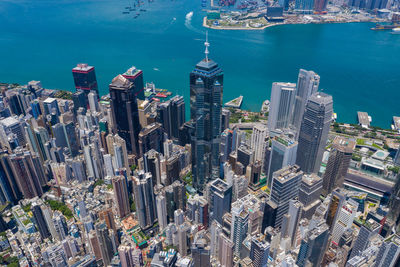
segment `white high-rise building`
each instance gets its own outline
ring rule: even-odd
[[[110,177],[114,176],[114,170],[113,166],[112,157],[110,154],[106,154],[103,156],[105,169],[106,176]]]
[[[248,224],[249,214],[244,208],[243,204],[240,200],[233,203],[231,212],[232,214],[232,220],[231,241],[233,242],[234,246],[234,253],[236,256],[240,256],[240,252],[242,244],[242,243],[246,237],[248,230]]]
[[[270,110],[268,118],[268,127],[269,131],[277,129],[284,129],[289,127],[292,121],[294,103],[296,91],[296,84],[292,83],[286,83],[276,82],[272,84],[270,106]]]
[[[88,99],[90,111],[93,113],[95,112],[99,112],[100,110],[98,102],[98,96],[96,92],[92,91],[88,94]]]
[[[253,127],[253,132],[251,138],[251,149],[253,149],[254,153],[254,161],[260,161],[262,162],[264,157],[265,141],[267,134],[268,129],[267,129],[266,125],[260,124],[258,124]]]
[[[305,108],[307,101],[311,95],[317,92],[318,90],[320,79],[319,75],[312,71],[308,71],[300,68],[298,79],[294,107],[294,111],[293,115],[292,124],[297,131],[299,131],[302,120]]]
[[[337,219],[334,225],[332,233],[332,241],[338,243],[340,239],[344,232],[352,226],[358,207],[358,203],[351,199],[348,199],[340,209],[338,214]]]
[[[168,225],[167,220],[166,200],[163,195],[157,195],[156,199],[157,215],[159,226],[161,231]]]

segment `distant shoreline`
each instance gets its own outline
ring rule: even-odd
[[[270,27],[282,25],[298,25],[319,24],[337,24],[358,23],[376,23],[380,21],[372,21],[374,20],[368,21],[342,21],[334,22],[336,21],[328,22],[324,22],[318,23],[314,22],[306,23],[272,23],[259,28],[245,27],[236,27],[216,26],[211,26],[207,25],[207,18],[206,15],[203,19],[203,27],[211,29],[220,30],[263,30]]]

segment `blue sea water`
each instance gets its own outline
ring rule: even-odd
[[[146,81],[154,81],[158,87],[189,97],[189,73],[197,62],[203,58],[205,30],[202,25],[201,0],[156,0],[152,3],[145,2],[143,7],[147,10],[134,20],[135,11],[128,15],[123,15],[124,7],[133,4],[132,0],[1,0],[0,8],[0,82],[26,83],[31,80],[41,80],[44,87],[73,90],[72,67],[81,62],[85,62],[95,66],[101,94],[107,93],[111,79],[132,65],[142,69]],[[296,82],[298,70],[302,68],[314,70],[321,76],[321,87],[325,92],[333,95],[335,111],[340,122],[356,122],[356,111],[366,111],[373,117],[372,125],[389,127],[393,115],[400,115],[400,62],[400,35],[393,35],[388,32],[376,32],[369,29],[374,25],[367,23],[350,23],[352,24],[290,25],[272,27],[262,31],[231,31],[209,30],[210,57],[220,64],[225,73],[224,102],[241,94],[245,96],[243,108],[257,110],[261,107],[262,101],[270,97],[271,84],[275,81]],[[185,17],[192,10],[194,14],[190,21]]]

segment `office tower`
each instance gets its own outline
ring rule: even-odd
[[[194,266],[210,267],[211,265],[210,261],[211,253],[209,243],[205,236],[205,231],[202,231],[197,233],[192,244],[191,249],[191,250]]]
[[[238,148],[237,153],[237,162],[239,162],[243,165],[244,169],[247,168],[248,165],[253,162],[254,157],[253,156],[253,150],[249,147],[245,145],[242,145]],[[245,173],[240,173],[243,174]]]
[[[12,135],[17,141],[19,146],[23,146],[26,144],[24,128],[24,123],[20,121],[17,117],[7,117],[9,118],[4,118],[0,120],[0,126],[1,132],[0,130],[1,143],[6,144],[8,140],[7,140],[10,135]]]
[[[234,245],[234,255],[238,257],[240,257],[240,253],[242,245],[242,243],[246,237],[248,230],[248,226],[249,214],[244,208],[244,204],[239,201],[237,201],[232,204],[232,212],[231,210],[232,218],[232,222],[231,239]]]
[[[9,159],[10,161],[10,166],[14,175],[16,179],[19,190],[23,194],[24,198],[31,198],[43,195],[42,185],[46,184],[46,180],[41,163],[38,157],[30,153],[32,152],[21,150],[16,150],[14,154],[10,155]]]
[[[333,227],[332,235],[332,239],[335,243],[339,243],[340,239],[346,230],[350,229],[353,223],[358,207],[358,203],[351,199],[349,199],[339,208],[337,218]]]
[[[252,260],[253,267],[263,267],[267,266],[268,262],[270,245],[264,238],[264,235],[258,235],[256,236],[252,236],[251,241],[250,255],[250,259]]]
[[[222,108],[224,109],[222,109],[221,124],[221,131],[223,131],[228,128],[229,128],[229,124],[230,118],[231,113],[229,109]]]
[[[375,264],[374,267],[390,267],[399,266],[394,264],[398,264],[400,251],[400,237],[397,235],[393,235],[390,239],[385,241],[380,248],[375,260]]]
[[[289,219],[286,227],[282,226],[282,228],[286,228],[284,233],[282,233],[283,237],[288,236],[291,242],[291,247],[294,248],[296,247],[297,235],[298,230],[300,221],[302,217],[303,207],[302,203],[297,200],[290,200],[289,202],[288,217]]]
[[[262,167],[262,163],[259,161],[255,161],[254,163],[250,164],[247,168],[246,175],[248,179],[249,183],[249,186],[254,190],[256,190],[261,187],[261,181]]]
[[[320,195],[322,191],[322,179],[318,175],[314,174],[310,174],[308,175],[304,175],[300,184],[299,193],[299,200],[303,205],[303,212],[302,217],[305,218],[310,219],[321,202],[320,199]]]
[[[184,220],[184,214],[182,210],[180,209],[178,209],[174,211],[174,223],[178,226],[182,224],[183,224]]]
[[[112,229],[115,233],[116,231],[116,226],[114,218],[114,214],[112,208],[107,208],[107,209],[100,211],[98,215],[101,221],[103,219],[106,224],[108,229]]]
[[[354,148],[355,148],[355,141],[339,136],[336,136],[332,144],[330,153],[327,165],[326,170],[323,177],[323,194],[327,195],[332,192],[333,189],[337,187],[343,187],[344,178],[348,170]]]
[[[48,238],[50,235],[49,229],[48,228],[42,211],[39,205],[36,205],[32,207],[32,211],[34,218],[36,222],[37,227],[42,238],[43,239]]]
[[[331,201],[330,201],[327,213],[326,222],[330,229],[333,227],[337,217],[338,211],[346,199],[346,195],[338,188],[332,192]]]
[[[232,151],[232,141],[233,131],[229,129],[225,129],[221,134],[220,154],[221,155],[220,158],[221,163],[226,162],[228,159],[229,155]]]
[[[306,104],[310,96],[318,91],[320,79],[319,75],[312,71],[308,71],[303,69],[300,69],[298,77],[294,107],[294,110],[292,124],[295,129],[299,131],[305,110]],[[312,6],[311,8],[310,10],[312,10]]]
[[[230,212],[232,196],[232,186],[228,185],[227,183],[220,179],[215,179],[217,180],[212,181],[210,185],[209,197],[210,213],[212,220],[215,220],[222,225],[222,218],[225,213]]]
[[[142,156],[148,151],[152,149],[160,153],[164,153],[163,145],[164,141],[164,133],[162,127],[160,123],[152,123],[141,130],[138,137],[140,155],[142,155]]]
[[[169,100],[158,105],[157,110],[157,119],[159,123],[161,123],[165,131],[170,139],[179,139],[179,129],[185,122],[185,108],[184,97],[177,95]]]
[[[283,215],[287,213],[289,208],[289,201],[297,197],[298,195],[299,187],[303,174],[298,165],[288,166],[280,170],[276,171],[273,175],[273,177],[270,200],[277,205],[277,211],[275,223],[274,227],[281,227]]]
[[[295,164],[297,155],[298,143],[292,138],[283,134],[282,135],[276,136],[272,139],[271,144],[272,144],[269,165],[268,170],[267,185],[271,188],[274,171],[275,172],[287,166]]]
[[[61,212],[57,211],[56,210],[53,214],[53,223],[55,231],[57,235],[57,239],[61,241],[65,239],[68,234],[68,227],[64,216]]]
[[[182,257],[183,256],[187,256],[188,254],[189,242],[188,237],[190,230],[191,225],[189,223],[185,222],[177,227],[178,237],[178,250]]]
[[[251,148],[254,152],[254,160],[257,161],[263,161],[265,145],[268,130],[266,126],[267,125],[260,124],[256,124],[258,125],[253,126],[253,131],[251,137]]]
[[[370,244],[370,240],[375,236],[378,235],[382,227],[382,225],[371,219],[368,219],[360,228],[359,233],[355,242],[351,253],[349,259],[351,259],[356,256],[360,255],[368,246]]]
[[[328,226],[324,223],[323,223],[312,229],[307,232],[305,238],[302,239],[300,248],[298,256],[296,263],[299,267],[311,266],[316,267],[321,266],[321,264],[325,251],[327,247],[329,235],[329,230]]]
[[[194,195],[189,195],[189,198],[187,202],[187,215],[188,219],[196,223],[202,224],[203,226],[207,228],[209,224],[208,219],[209,221],[208,210],[208,203],[205,197],[204,196],[200,196],[198,194]]]
[[[111,102],[111,108],[113,128],[114,132],[116,133],[125,141],[128,152],[137,156],[139,155],[138,136],[141,129],[138,112],[137,99],[135,93],[134,84],[119,74],[118,76],[114,78],[109,86]]]
[[[145,98],[144,93],[144,89],[143,74],[142,70],[137,69],[137,68],[133,66],[127,70],[122,76],[127,79],[131,82],[133,83],[133,90],[134,96],[141,100],[144,100]]]
[[[97,93],[95,91],[91,91],[88,95],[88,99],[90,111],[93,113],[95,112],[99,112],[100,110],[99,104],[98,100],[99,101]]]
[[[233,267],[233,260],[234,254],[233,256],[234,250],[234,243],[222,233],[220,233],[219,236],[218,241],[219,239],[218,248],[218,259],[221,265],[221,266],[232,267]]]
[[[78,91],[72,94],[72,96],[73,105],[74,105],[73,111],[75,116],[77,116],[77,113],[80,108],[83,108],[85,111],[88,105],[88,101],[87,101],[85,93],[82,91]]]
[[[79,152],[80,147],[78,139],[76,134],[74,122],[70,122],[63,125],[64,130],[67,141],[67,145],[70,155],[73,157],[77,156]]]
[[[153,188],[152,178],[150,173],[144,173],[143,171],[139,171],[138,176],[133,176],[133,189],[136,206],[137,213],[139,221],[139,225],[144,229],[152,226],[156,219],[156,213],[155,200]]]
[[[112,237],[105,223],[100,222],[96,224],[95,228],[98,246],[102,261],[103,261],[104,266],[108,266],[110,263],[114,253]]]
[[[276,82],[272,84],[270,104],[270,109],[268,119],[268,127],[269,131],[277,129],[284,129],[289,127],[292,121],[293,113],[293,108],[296,90],[296,84],[290,83],[284,83]]]
[[[174,218],[174,212],[176,209],[187,210],[185,209],[186,199],[186,191],[185,187],[183,183],[179,181],[176,181],[170,185],[165,187],[165,194],[167,205],[167,214],[168,222],[172,222]]]
[[[152,149],[144,154],[143,157],[143,168],[145,172],[149,172],[152,174],[153,182],[154,185],[158,185],[161,184],[161,172],[160,157],[160,153]]]
[[[157,213],[157,217],[160,229],[162,231],[165,229],[168,224],[167,219],[166,199],[163,195],[162,195],[157,195],[156,198]]]
[[[300,128],[297,153],[296,164],[300,166],[304,173],[318,173],[328,137],[330,124],[332,119],[333,105],[332,97],[324,93],[314,93],[309,99],[306,106],[302,123]]]
[[[138,265],[135,265],[135,261],[133,255],[134,257],[134,252],[135,248],[131,246],[122,245],[118,247],[118,252],[121,263],[121,267],[134,267]]]
[[[326,0],[315,0],[314,3],[314,8],[315,12],[319,13],[325,11],[326,9],[326,8],[328,1]]]
[[[170,157],[169,157],[166,162],[166,180],[162,182],[166,185],[169,185],[178,180],[180,176],[180,172],[181,168],[180,167],[179,157],[178,155],[174,155]]]
[[[114,200],[116,207],[117,213],[120,218],[123,218],[130,214],[129,196],[128,191],[127,181],[125,177],[121,176],[114,176],[112,180],[114,196]]]
[[[206,49],[205,53],[206,57],[196,65],[195,69],[190,73],[190,102],[191,118],[195,124],[195,131],[194,144],[192,147],[192,162],[193,185],[199,191],[203,191],[204,187],[208,181],[219,177],[219,150],[221,127],[221,115],[223,87],[223,73],[217,63],[208,58],[208,48],[209,44],[207,39],[205,43]]]
[[[76,90],[85,92],[86,96],[90,91],[95,91],[98,95],[98,86],[96,78],[95,69],[93,66],[88,66],[88,64],[77,64],[77,66],[72,69],[72,72]]]
[[[10,164],[11,164],[7,151],[2,151],[0,154],[0,182],[1,198],[4,206],[5,202],[16,203],[21,197],[22,199],[22,194],[18,186],[17,180],[15,177]]]

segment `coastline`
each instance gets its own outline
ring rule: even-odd
[[[209,29],[220,30],[263,30],[270,27],[284,25],[298,25],[319,24],[337,24],[358,23],[375,23],[379,22],[378,20],[364,21],[356,21],[358,20],[352,21],[339,21],[335,22],[335,21],[316,23],[318,22],[302,23],[272,23],[259,28],[245,27],[236,27],[216,26],[211,26],[207,25],[207,17],[206,15],[203,19],[203,24],[202,26]]]

